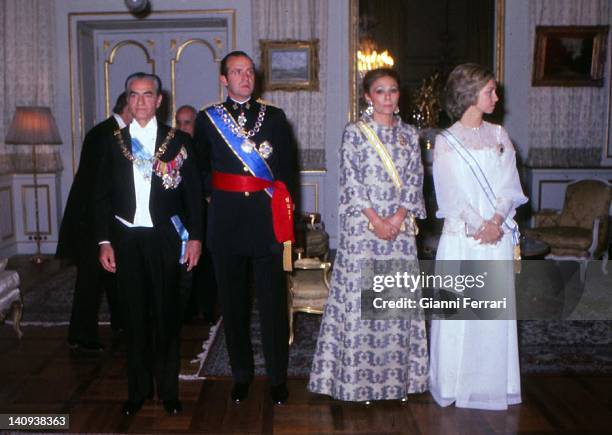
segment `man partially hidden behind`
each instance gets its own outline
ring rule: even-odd
[[[210,251],[204,246],[202,252],[199,264],[194,270],[191,290],[184,316],[185,322],[190,322],[194,320],[198,320],[202,321],[210,326],[214,324],[215,319],[217,286]],[[197,113],[195,108],[189,105],[184,105],[178,108],[175,115],[176,128],[194,137],[195,121]],[[202,198],[202,225],[203,231],[206,231],[207,225],[207,219],[208,203],[210,197]]]
[[[123,128],[132,121],[132,116],[129,111],[125,91],[117,99],[112,116],[92,128],[85,137],[82,148],[79,166],[69,194],[60,230],[56,257],[69,260],[77,265],[77,274],[67,341],[71,347],[91,351],[103,351],[98,332],[98,314],[102,293],[106,293],[111,319],[111,327],[115,333],[123,329],[123,321],[117,301],[115,276],[102,269],[98,260],[98,249],[94,226],[94,208],[95,178],[103,151],[103,147],[107,145],[115,130]]]
[[[197,113],[196,109],[192,106],[188,105],[183,105],[177,109],[175,116],[176,128],[188,134],[189,134],[192,138],[194,134],[195,120]]]
[[[208,213],[207,246],[212,254],[224,322],[226,340],[234,381],[231,396],[233,401],[240,402],[246,399],[254,370],[252,349],[249,334],[250,303],[248,280],[249,264],[253,270],[255,291],[258,306],[266,369],[271,386],[270,393],[274,404],[284,404],[288,397],[286,378],[288,358],[288,326],[286,284],[283,269],[283,243],[293,239],[292,203],[286,187],[293,188],[296,173],[295,156],[290,127],[282,110],[252,98],[255,76],[253,62],[245,52],[235,51],[225,56],[220,65],[220,82],[227,88],[228,98],[224,103],[214,104],[201,111],[196,119],[195,140],[202,170],[208,175],[211,199]]]
[[[180,266],[189,271],[198,264],[201,248],[201,184],[191,151],[190,136],[157,122],[155,113],[162,100],[160,79],[154,74],[136,73],[128,77],[125,84],[129,108],[134,118],[128,127],[116,132],[104,151],[97,177],[96,232],[100,247],[99,259],[105,270],[116,273],[121,305],[125,309],[128,369],[128,398],[121,411],[126,415],[133,415],[140,409],[146,399],[152,397],[154,386],[166,412],[177,415],[182,409],[178,389],[180,330],[182,317],[179,286]]]

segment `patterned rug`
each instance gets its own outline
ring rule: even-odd
[[[522,373],[562,374],[566,373],[587,374],[612,374],[612,321],[519,321],[519,334],[521,365]],[[44,282],[35,286],[23,294],[24,306],[23,324],[65,324],[69,321],[76,274],[75,267],[69,267],[52,276]],[[299,313],[295,317],[295,340],[290,349],[288,375],[293,378],[308,378],[320,324],[321,316]],[[204,359],[199,376],[231,376],[223,329],[221,326],[212,343],[207,343],[206,350],[203,354]],[[252,314],[251,331],[254,352],[255,376],[265,376],[265,369],[257,310]],[[101,322],[107,322],[109,317],[105,299],[103,297],[99,318]]]
[[[53,275],[43,282],[35,285],[23,294],[23,300],[24,306],[22,324],[26,325],[49,324],[68,324],[70,317],[74,288],[76,280],[76,267],[70,266]],[[105,298],[102,298],[102,302],[99,317],[99,321],[104,322],[108,322],[110,318]]]
[[[320,325],[321,316],[303,313],[296,313],[294,323],[294,342],[290,349],[289,355],[288,378],[308,378]],[[207,377],[231,377],[229,358],[226,347],[223,326],[220,326],[206,359],[198,376]],[[254,356],[255,376],[265,376],[265,367],[259,322],[259,314],[255,309],[251,318],[251,337]]]
[[[572,374],[593,375],[612,374],[612,321],[518,321],[521,370],[522,374]],[[294,321],[295,333],[294,343],[290,348],[288,374],[290,378],[308,378],[320,325],[321,316],[298,313]],[[216,335],[198,376],[231,377],[231,370],[222,326]],[[251,324],[251,337],[253,345],[255,372],[255,376],[265,376],[265,367],[259,326],[258,313],[254,311]]]

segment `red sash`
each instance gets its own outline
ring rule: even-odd
[[[277,241],[281,243],[288,241],[295,242],[293,223],[293,211],[294,207],[292,199],[284,183],[277,180],[272,182],[252,176],[238,175],[213,171],[212,176],[212,183],[213,189],[217,190],[235,192],[254,192],[263,190],[269,188],[273,188],[273,193],[271,199],[271,207],[274,231]]]

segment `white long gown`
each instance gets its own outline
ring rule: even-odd
[[[516,167],[516,157],[514,149],[505,130],[500,126],[484,122],[478,129],[466,128],[458,122],[448,128],[469,150],[481,167],[497,198],[495,210],[490,204],[470,169],[442,136],[436,138],[433,169],[435,187],[438,205],[437,217],[445,219],[443,231],[438,248],[436,260],[513,260],[513,246],[511,233],[506,228],[502,239],[497,245],[481,245],[474,238],[466,236],[466,228],[477,229],[484,219],[490,219],[495,212],[513,218],[516,207],[528,201],[522,191]],[[447,406],[455,402],[457,407],[491,410],[505,410],[507,406],[521,402],[520,377],[516,320],[432,320],[429,383],[431,393],[436,402],[442,406]],[[514,286],[514,278],[511,272],[508,285]]]

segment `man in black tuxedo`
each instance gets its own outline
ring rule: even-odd
[[[283,110],[252,98],[255,76],[253,62],[245,52],[230,52],[221,62],[220,81],[227,88],[228,96],[226,102],[210,106],[199,112],[196,119],[195,144],[211,199],[208,213],[207,246],[212,254],[223,318],[227,345],[234,381],[231,397],[235,402],[245,401],[253,374],[253,355],[249,336],[250,298],[247,276],[250,265],[253,272],[267,374],[271,383],[270,396],[276,405],[287,401],[286,375],[288,360],[288,324],[286,283],[283,268],[283,242],[292,236],[279,236],[276,231],[279,216],[273,215],[271,205],[277,192],[287,187],[289,191],[294,191],[296,171],[295,152],[290,128]],[[242,151],[259,160],[254,166],[270,168],[271,176],[265,180],[243,157],[238,157]],[[273,196],[268,192],[272,182],[276,182]],[[227,139],[228,135],[235,139],[233,148]]]
[[[104,150],[97,176],[96,209],[96,230],[100,248],[99,259],[105,270],[116,274],[122,306],[125,310],[127,343],[129,397],[121,411],[126,415],[134,415],[146,399],[153,396],[154,385],[166,411],[170,414],[181,413],[182,405],[178,398],[178,378],[180,362],[180,329],[182,317],[179,283],[181,266],[188,272],[197,265],[201,250],[201,184],[191,150],[191,142],[189,136],[157,122],[155,113],[162,100],[160,79],[154,74],[136,73],[128,77],[125,87],[130,111],[134,118],[130,125],[115,134]]]
[[[104,146],[112,136],[114,131],[124,127],[133,119],[128,109],[125,91],[118,98],[114,107],[112,116],[92,128],[85,137],[82,148],[79,166],[70,191],[60,229],[56,257],[69,260],[77,265],[77,273],[68,336],[68,342],[71,347],[85,350],[98,351],[103,350],[98,333],[98,314],[102,293],[106,294],[111,317],[111,327],[116,333],[124,328],[120,310],[117,304],[115,276],[103,270],[98,262],[98,250],[94,227],[94,207],[95,177]]]

